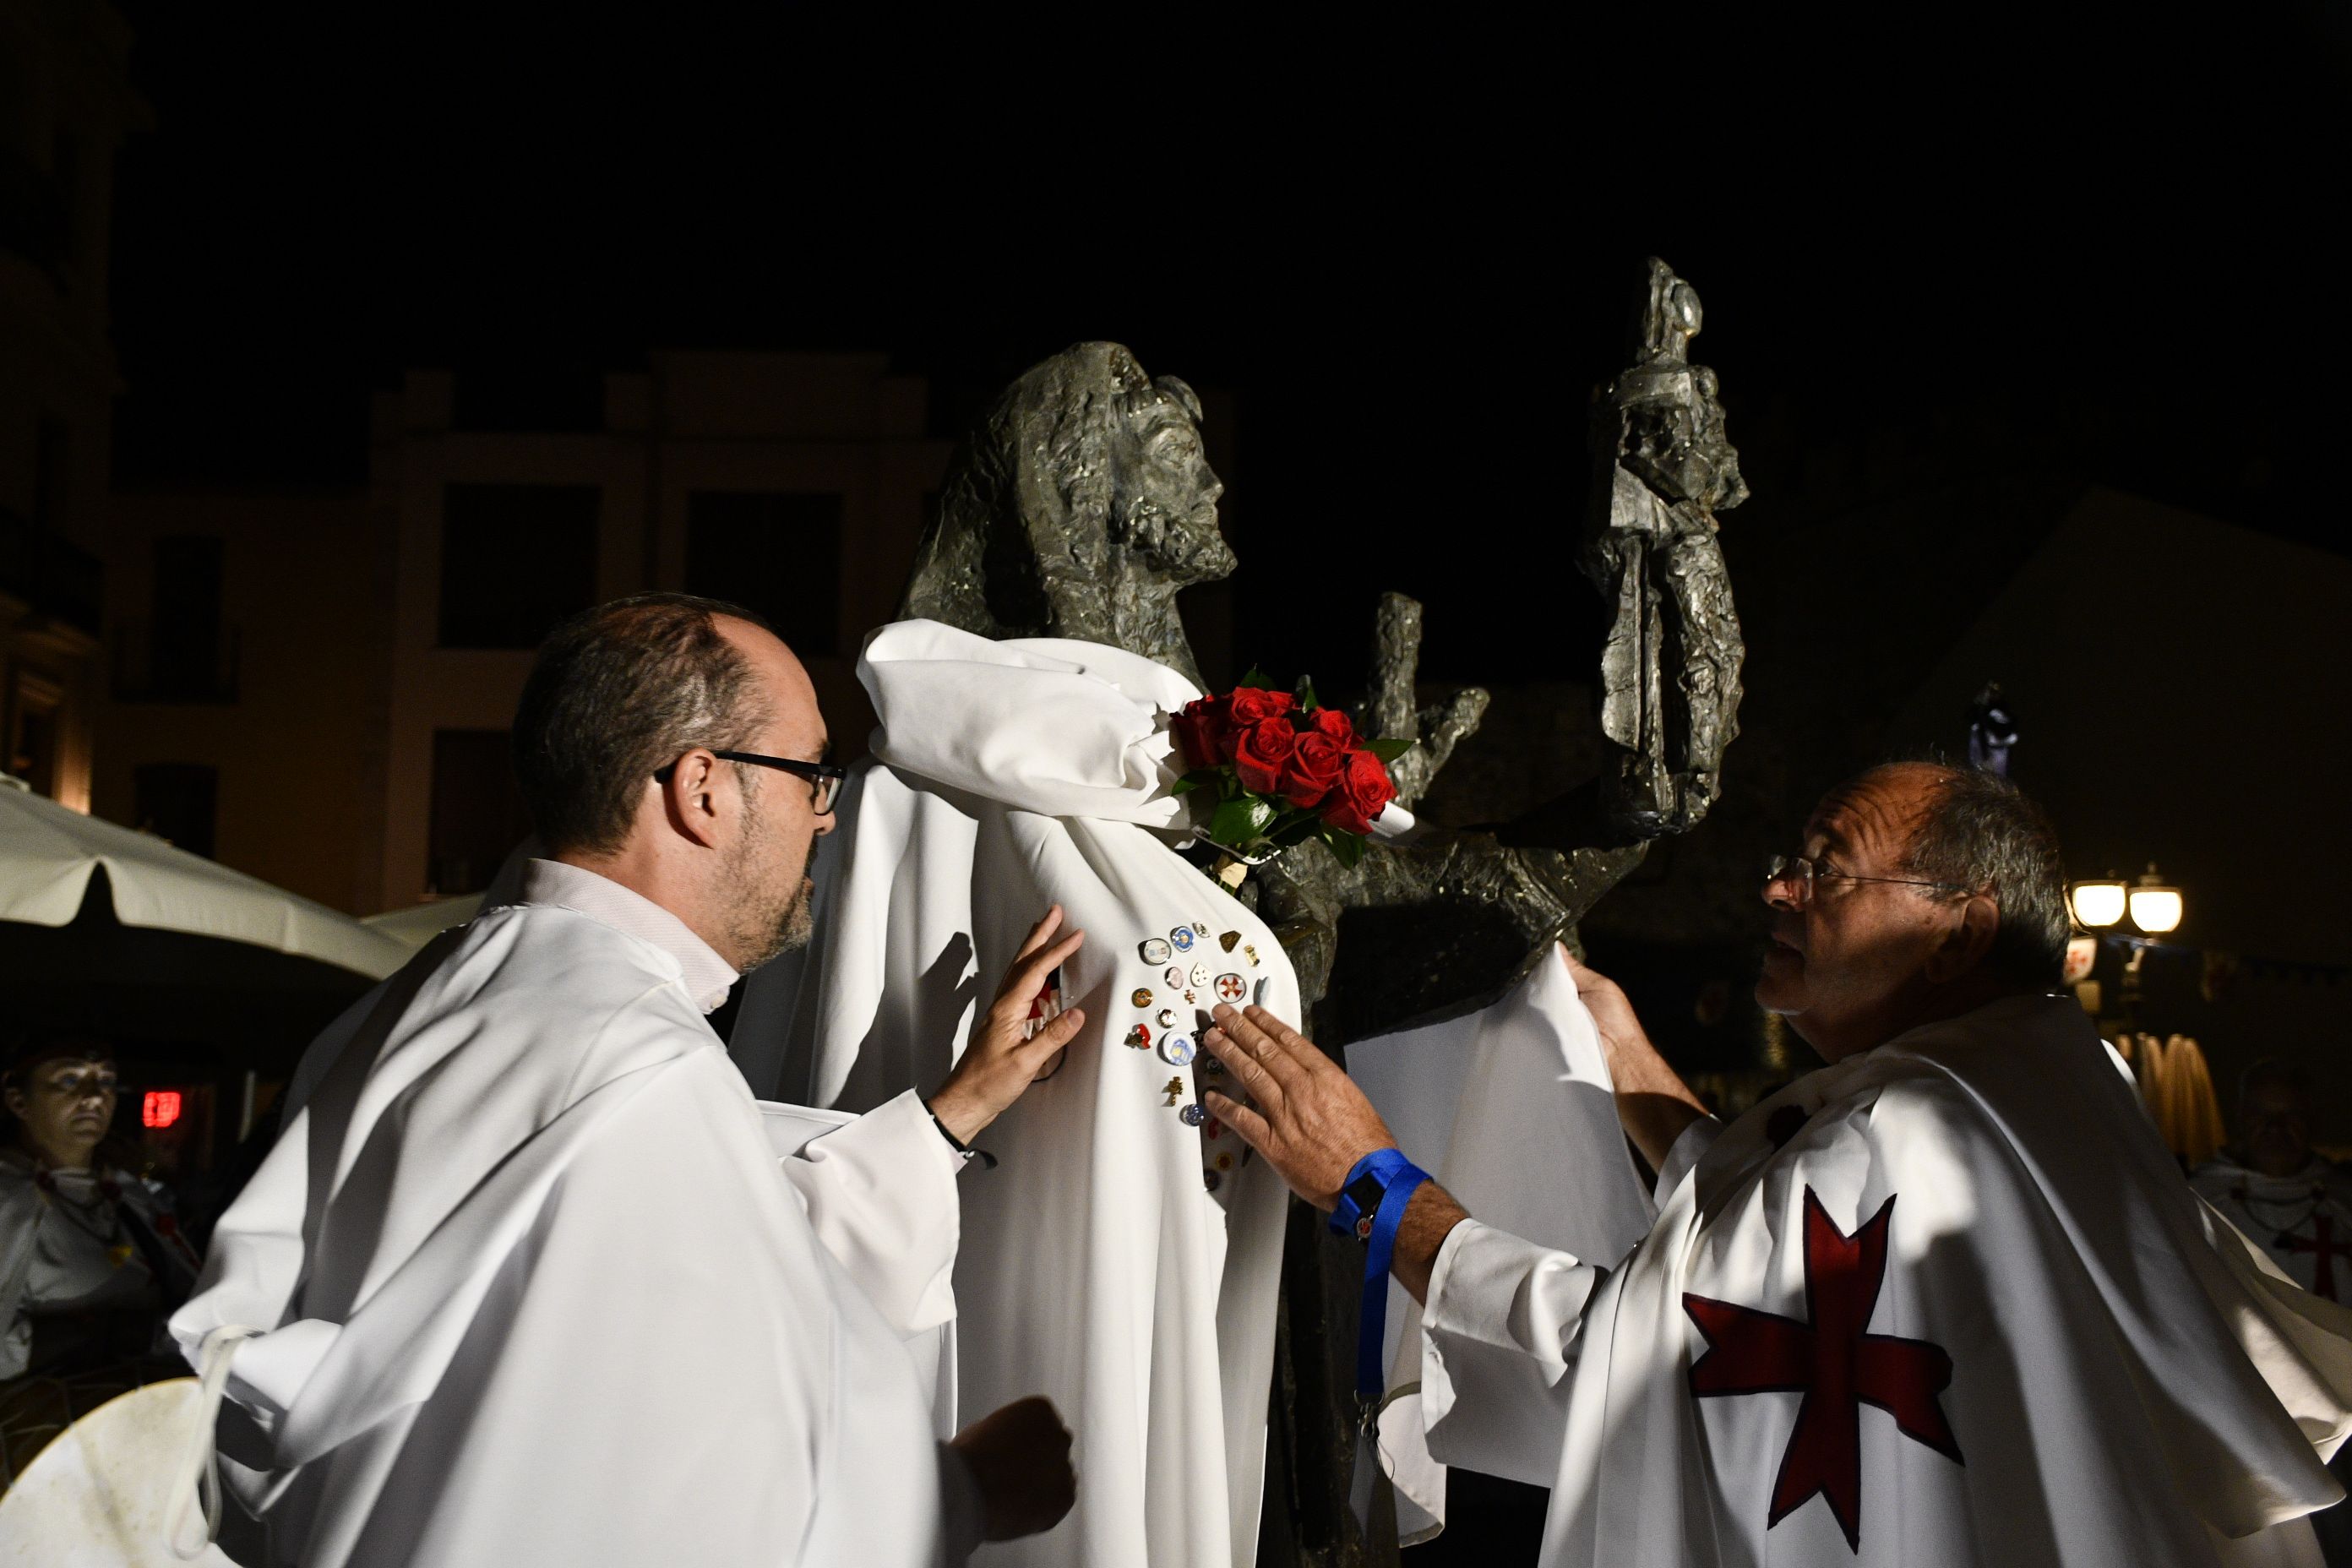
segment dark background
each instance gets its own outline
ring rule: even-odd
[[[2199,23],[2070,24],[1978,14],[1737,35],[1688,8],[1477,29],[1426,13],[1324,16],[1292,37],[1258,22],[1213,37],[1188,12],[1089,13],[1052,41],[1000,28],[952,38],[909,16],[880,38],[846,39],[809,26],[700,27],[650,11],[444,26],[408,9],[199,7],[124,0],[155,124],[120,160],[114,262],[121,487],[362,485],[369,393],[421,366],[547,400],[662,348],[879,350],[931,383],[934,431],[956,435],[1008,379],[1070,342],[1108,336],[1228,402],[1225,521],[1240,556],[1230,658],[1355,687],[1379,591],[1401,588],[1427,605],[1426,679],[1501,684],[1587,680],[1601,613],[1569,562],[1584,500],[1588,396],[1618,365],[1641,258],[1656,253],[1701,289],[1708,318],[1694,355],[1715,368],[1755,499],[1724,521],[1750,649],[1750,698],[1731,766],[1775,780],[1653,860],[1612,903],[1696,928],[1715,985],[1742,992],[1753,962],[1733,919],[1687,919],[1690,855],[1759,854],[1792,836],[1811,789],[1850,763],[1823,711],[1892,701],[1909,626],[1966,622],[1946,598],[1991,591],[2058,514],[2032,500],[2095,482],[2342,554],[2347,327],[2338,295],[2352,8],[2314,4],[2208,10]],[[1473,1477],[1457,1482],[1458,1529],[1418,1559],[1518,1560],[1539,1515],[1526,1495]],[[1934,492],[1949,530],[1929,570],[1840,570],[1857,517]],[[1639,1001],[1647,960],[1692,982],[1692,949],[1650,940],[1615,950]]]
[[[914,23],[882,40],[707,28],[642,12],[599,29],[433,26],[422,14],[357,6],[300,16],[133,3],[134,76],[157,111],[120,163],[114,297],[124,379],[117,466],[124,484],[362,480],[367,391],[417,365],[549,377],[630,367],[649,346],[877,349],[931,379],[936,428],[959,433],[987,395],[1035,359],[1087,336],[1127,342],[1148,367],[1233,394],[1239,439],[1227,467],[1244,658],[1351,683],[1377,590],[1404,588],[1430,605],[1429,677],[1483,680],[1586,664],[1560,648],[1596,622],[1559,553],[1581,509],[1585,400],[1619,362],[1631,277],[1653,251],[1700,287],[1709,316],[1698,355],[1717,367],[1758,499],[1727,526],[1736,577],[1769,568],[1776,516],[1808,451],[1927,420],[1988,422],[2004,433],[1953,467],[2055,468],[2338,550],[2346,325],[2335,291],[2351,30],[2344,5],[2246,9],[2219,31],[1836,31],[1732,37],[1692,16],[1623,30],[1202,36],[1173,16],[1164,28],[939,39]]]

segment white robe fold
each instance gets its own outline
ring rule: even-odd
[[[880,1311],[825,1246],[900,1245],[862,1231],[868,1222],[923,1230],[900,1201],[953,1215],[953,1163],[919,1108],[898,1107],[830,1137],[894,1140],[895,1153],[850,1148],[784,1163],[835,1167],[815,1204],[780,1171],[762,1117],[662,948],[567,909],[528,905],[494,911],[425,953],[383,991],[219,1228],[199,1290],[171,1325],[193,1360],[209,1330],[240,1324],[268,1331],[237,1347],[228,1390],[251,1420],[224,1419],[225,1466],[241,1500],[267,1522],[271,1561],[320,1567],[391,1565],[930,1564],[970,1542],[945,1539],[943,1465],[901,1333],[941,1308],[940,1237]],[[862,1160],[900,1194],[863,1216],[843,1193]]]
[[[1430,1450],[1443,1461],[1525,1476],[1531,1398],[1561,1434],[1543,1563],[1658,1568],[1845,1563],[1912,1568],[2316,1563],[2305,1515],[2342,1495],[2322,1464],[2352,1428],[2352,1313],[2295,1289],[2189,1191],[2072,1001],[2028,996],[1998,1003],[1811,1075],[1715,1135],[1703,1122],[1674,1151],[1657,1224],[1629,1257],[1601,1266],[1472,1221],[1447,1237],[1430,1287],[1422,1373]]]
[[[1381,1114],[1402,1148],[1469,1210],[1540,1246],[1580,1257],[1616,1258],[1630,1252],[1655,1220],[1655,1206],[1636,1172],[1616,1110],[1613,1088],[1596,1031],[1556,948],[1496,1003],[1465,1016],[1349,1044],[1347,1070]],[[1380,1419],[1380,1460],[1395,1485],[1399,1537],[1406,1545],[1433,1536],[1445,1524],[1445,1474],[1427,1448],[1421,1379],[1421,1309],[1392,1279],[1386,1318],[1382,1364],[1389,1369],[1389,1394]],[[1492,1445],[1510,1455],[1514,1468],[1499,1472],[1547,1487],[1556,1473],[1560,1434],[1539,1380],[1521,1398],[1489,1400],[1486,1420],[1498,1428],[1520,1415],[1519,1427]],[[1510,1355],[1492,1373],[1541,1379],[1539,1369],[1524,1355]],[[1542,1149],[1546,1180],[1528,1180],[1529,1151]]]
[[[1063,998],[1088,1014],[1063,1064],[978,1140],[1003,1163],[962,1182],[964,1239],[956,1268],[956,1384],[941,1396],[971,1414],[1032,1392],[1051,1396],[1075,1432],[1079,1497],[1070,1519],[1050,1534],[982,1550],[982,1561],[1104,1568],[1239,1568],[1255,1561],[1285,1195],[1278,1178],[1223,1129],[1181,1121],[1210,1066],[1162,1054],[1168,1033],[1192,1039],[1222,979],[1289,1016],[1298,1004],[1295,976],[1268,928],[1169,847],[1183,838],[1184,804],[1164,792],[1178,772],[1164,717],[1199,693],[1174,671],[1111,647],[1058,640],[993,642],[931,623],[911,621],[874,634],[859,668],[883,724],[845,792],[818,868],[817,939],[801,962],[754,977],[732,1044],[752,1081],[785,1099],[854,1110],[941,1080],[1029,926],[1055,901],[1088,940],[1064,972]],[[1142,948],[1181,929],[1189,949],[1147,962]]]

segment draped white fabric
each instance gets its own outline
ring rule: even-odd
[[[1801,1080],[1714,1137],[1704,1122],[1675,1152],[1656,1226],[1612,1270],[1474,1222],[1449,1237],[1431,1285],[1423,1371],[1431,1448],[1441,1459],[1510,1473],[1523,1448],[1531,1368],[1563,1433],[1543,1562],[1658,1568],[1841,1563],[2028,1568],[2044,1564],[2316,1563],[2305,1514],[2341,1495],[2321,1463],[2352,1428],[2352,1313],[2294,1288],[2189,1191],[2071,1000],[2021,997],[1927,1028]]]
[[[1591,1020],[1556,948],[1496,1003],[1463,1016],[1349,1044],[1347,1070],[1380,1111],[1405,1152],[1482,1220],[1539,1245],[1580,1258],[1617,1258],[1630,1252],[1652,1226],[1656,1210],[1635,1169],[1615,1107],[1613,1087]],[[1428,1455],[1421,1395],[1420,1307],[1391,1279],[1384,1349],[1389,1394],[1380,1422],[1381,1461],[1396,1486],[1399,1534],[1407,1544],[1434,1534],[1444,1523],[1444,1468]],[[1532,1484],[1549,1485],[1556,1469],[1560,1432],[1538,1384],[1533,1397],[1499,1402],[1489,1418],[1498,1423],[1519,1412],[1527,1423],[1507,1447]],[[1506,1370],[1533,1373],[1533,1363],[1514,1356]]]
[[[969,1029],[976,997],[1003,973],[1028,927],[1055,901],[1088,939],[1064,972],[1064,997],[1088,1015],[1063,1065],[980,1138],[1002,1165],[964,1177],[963,1241],[956,1274],[958,1401],[967,1416],[1031,1392],[1052,1397],[1075,1432],[1079,1499],[1069,1520],[1044,1537],[982,1549],[980,1561],[1112,1568],[1223,1568],[1254,1563],[1285,1191],[1264,1162],[1244,1161],[1232,1133],[1180,1121],[1208,1066],[1162,1055],[1167,1032],[1191,1038],[1214,994],[1189,982],[1194,962],[1295,1015],[1297,982],[1270,931],[1171,848],[1185,813],[1163,790],[1177,770],[1162,715],[1199,694],[1175,672],[1113,648],[1058,640],[993,642],[928,622],[886,626],[870,640],[859,671],[882,719],[873,756],[849,784],[820,868],[815,942],[802,962],[754,976],[734,1038],[737,1059],[776,1097],[855,1110],[942,1079]],[[1194,946],[1171,985],[1168,956],[1146,962],[1142,948],[1181,927]]]
[[[821,1240],[827,1227],[853,1232],[874,1217],[812,1204],[779,1170],[764,1120],[661,949],[571,910],[529,905],[493,911],[425,952],[383,990],[217,1233],[200,1290],[171,1325],[193,1361],[213,1331],[242,1324],[268,1331],[236,1347],[227,1391],[251,1419],[223,1424],[225,1466],[242,1500],[268,1521],[272,1561],[324,1568],[345,1564],[933,1564],[945,1553],[941,1460],[908,1348]],[[912,1102],[828,1137],[896,1137],[893,1153],[867,1163],[952,1217],[953,1165]],[[936,1311],[940,1298],[919,1285],[899,1292],[902,1317]],[[819,1186],[838,1189],[854,1159],[836,1159]],[[936,1275],[954,1245],[951,1230],[927,1266]]]

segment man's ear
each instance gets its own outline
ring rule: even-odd
[[[710,750],[697,747],[681,754],[666,783],[656,781],[663,792],[664,814],[671,830],[706,848],[717,844],[720,803],[715,798],[721,784],[719,761]]]
[[[1928,954],[1925,976],[1933,984],[1944,984],[1958,978],[1977,968],[1987,956],[1999,930],[2000,917],[1996,901],[1988,895],[1979,894],[1969,897],[1960,910],[1960,919],[1947,930]]]
[[[0,1092],[0,1103],[5,1103],[6,1109],[21,1121],[26,1116],[29,1105],[26,1096],[21,1089],[12,1086]]]

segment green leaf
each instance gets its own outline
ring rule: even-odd
[[[1297,694],[1301,711],[1312,712],[1319,707],[1311,678],[1302,677],[1298,684]]]
[[[1414,740],[1395,738],[1383,738],[1364,741],[1364,748],[1384,763],[1391,763],[1418,743]]]
[[[1210,825],[1210,837],[1215,842],[1228,848],[1245,849],[1260,837],[1275,815],[1273,806],[1262,798],[1245,794],[1219,805]]]
[[[1363,851],[1364,839],[1355,835],[1339,829],[1326,827],[1325,841],[1343,868],[1353,868],[1360,860]]]
[[[1171,796],[1186,794],[1201,787],[1200,783],[1188,774],[1180,778],[1169,786],[1168,794]]]
[[[1237,683],[1237,687],[1262,689],[1275,689],[1274,681],[1259,668],[1254,664]]]

